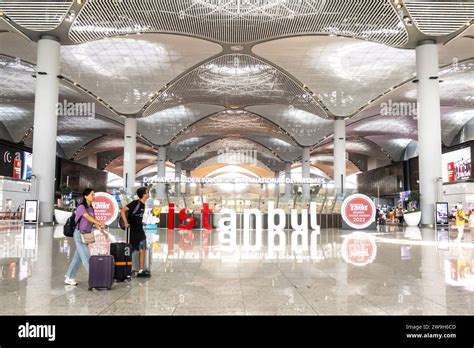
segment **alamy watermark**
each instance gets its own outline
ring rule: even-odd
[[[381,109],[380,113],[382,116],[407,117],[411,117],[416,120],[418,113],[418,102],[393,102],[390,98],[388,101],[380,104]]]
[[[245,164],[257,164],[257,150],[245,150],[233,149],[225,148],[218,151],[218,155],[217,160],[219,163],[238,164],[244,163]]]
[[[65,98],[62,103],[56,103],[56,112],[57,116],[81,117],[95,118],[95,103],[91,102],[68,102]]]

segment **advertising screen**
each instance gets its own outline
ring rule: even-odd
[[[443,178],[443,182],[455,182],[453,181],[468,179],[471,175],[471,151],[470,147],[466,147],[461,149],[446,153],[442,155]]]
[[[38,201],[36,200],[26,200],[25,203],[24,218],[24,222],[36,223],[38,219]]]
[[[31,178],[32,166],[32,154],[28,152],[22,151],[6,145],[0,144],[0,176],[10,177],[18,179],[22,179],[26,180]]]
[[[449,217],[448,204],[447,202],[436,202],[436,224],[439,225],[448,225],[449,221]]]

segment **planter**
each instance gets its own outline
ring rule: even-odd
[[[57,209],[55,209],[54,212],[55,217],[58,224],[64,225],[67,221],[70,216],[71,216],[72,212],[73,211],[68,211]]]
[[[407,226],[405,229],[404,238],[415,240],[422,240],[421,230],[420,229],[418,226]]]
[[[404,216],[404,221],[406,222],[407,226],[412,226],[410,227],[418,226],[421,220],[421,211],[418,212],[409,213],[405,213]]]

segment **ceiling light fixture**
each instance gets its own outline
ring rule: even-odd
[[[74,11],[70,11],[67,15],[65,19],[68,22],[72,22],[75,18],[75,13]]]
[[[405,24],[405,25],[410,26],[412,26],[413,23],[410,17],[409,16],[405,16],[404,15],[403,20]]]

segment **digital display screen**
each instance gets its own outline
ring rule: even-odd
[[[439,225],[448,225],[449,221],[449,217],[448,204],[447,202],[436,202],[436,224]]]
[[[6,145],[0,144],[0,175],[2,176],[9,177],[26,180],[31,178],[32,172],[32,154],[28,152],[16,149],[12,147]]]
[[[26,200],[25,202],[24,221],[27,222],[37,222],[38,218],[38,201],[36,200]]]
[[[443,182],[452,182],[466,179],[470,178],[471,174],[471,147],[467,147],[461,149],[446,153],[442,155],[443,178]]]

